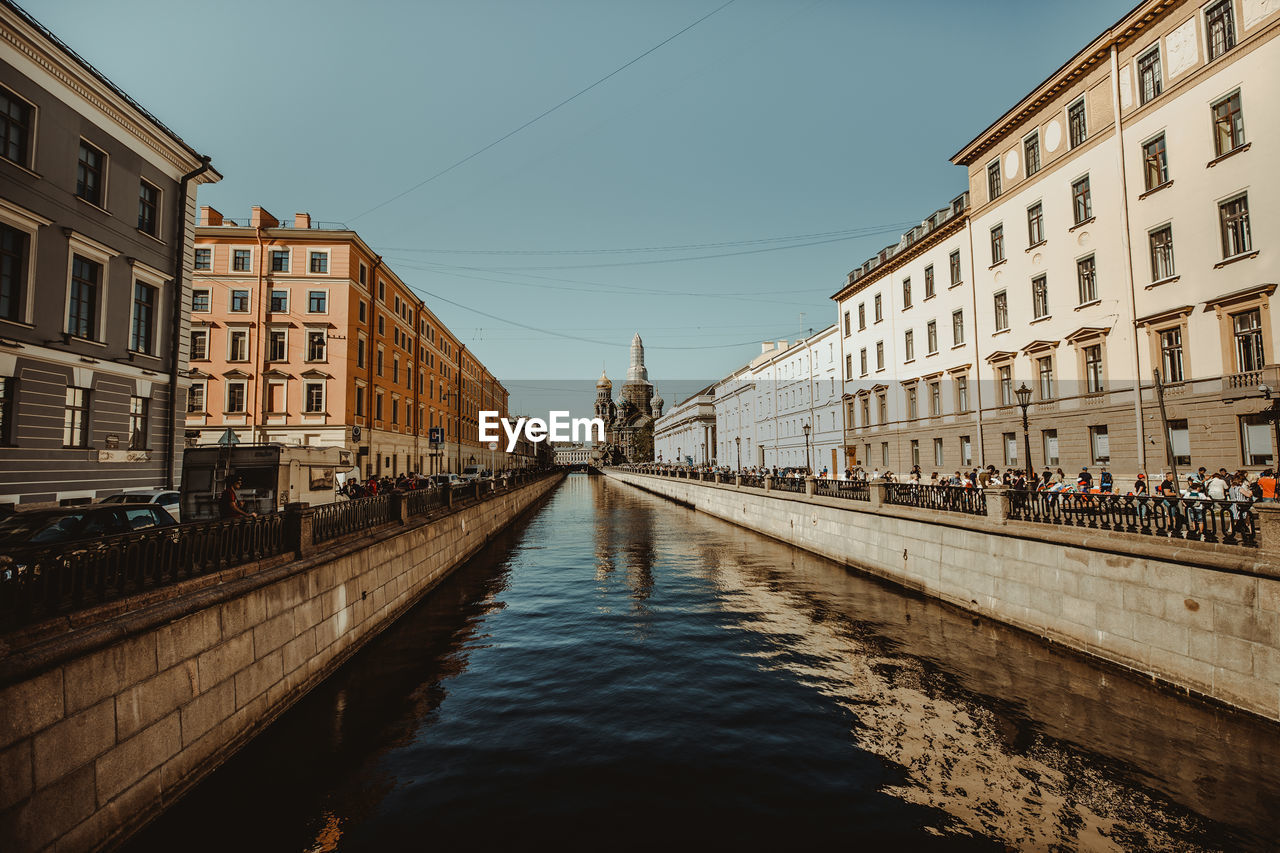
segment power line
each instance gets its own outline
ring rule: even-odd
[[[527,128],[638,62],[734,3],[737,0],[728,1],[705,15],[584,88],[511,131],[427,178],[393,196],[385,201],[347,220],[353,222],[415,191],[459,167]]]

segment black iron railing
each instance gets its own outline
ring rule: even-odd
[[[391,519],[391,494],[387,493],[344,502],[323,505],[314,509],[312,516],[312,543],[318,544],[388,523]]]
[[[1253,547],[1257,545],[1254,514],[1245,503],[1204,498],[1183,498],[1060,492],[1010,492],[1010,519],[1082,528],[1170,537]]]
[[[885,487],[884,504],[904,506],[975,515],[986,515],[986,497],[982,491],[958,486],[941,486],[917,484],[887,483]]]
[[[758,475],[744,474],[740,476],[740,484],[745,487],[762,489],[764,486],[764,477]]]
[[[801,478],[789,477],[777,477],[773,479],[772,488],[775,491],[779,491],[805,494],[805,480]]]
[[[0,557],[0,628],[9,628],[45,617],[68,612],[212,572],[286,553],[290,545],[285,514],[273,514],[165,527],[82,542],[12,548]]]
[[[870,487],[866,481],[846,481],[819,479],[815,481],[815,494],[821,496],[863,501],[870,501]]]

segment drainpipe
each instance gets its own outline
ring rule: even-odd
[[[176,489],[176,463],[178,434],[178,391],[181,333],[183,313],[184,294],[182,286],[186,257],[185,244],[189,181],[211,170],[211,157],[202,155],[200,166],[179,178],[175,213],[175,232],[180,226],[182,237],[175,252],[170,334],[170,357],[169,412],[168,422],[170,433],[166,448],[165,469],[165,482],[168,489]]]
[[[1128,204],[1127,183],[1122,132],[1122,121],[1119,89],[1118,48],[1113,41],[1110,52],[1111,87],[1115,129],[1117,163],[1120,181],[1122,245],[1125,274],[1129,297],[1129,328],[1132,346],[1132,366],[1134,381],[1134,411],[1137,441],[1137,458],[1139,471],[1146,475],[1146,442],[1142,406],[1142,389],[1136,307],[1136,296],[1133,269]]]
[[[985,468],[985,438],[983,428],[982,379],[981,356],[979,343],[981,339],[978,332],[978,316],[976,288],[977,280],[976,270],[977,264],[973,241],[972,215],[966,221],[966,229],[970,249],[971,281],[970,287],[973,324],[973,343],[975,374],[974,390],[976,395],[975,404],[978,447],[978,468]]]
[[[374,320],[377,309],[377,273],[382,264],[381,255],[375,255],[368,282],[369,310],[367,319],[369,326],[367,345],[366,363],[369,380],[367,400],[366,429],[369,450],[368,459],[376,458],[378,452],[374,446],[374,408],[377,389],[375,385],[376,381],[375,367],[376,341],[376,324]],[[377,471],[380,465],[371,465],[370,475]]]
[[[254,392],[253,396],[251,442],[256,444],[261,437],[259,426],[261,410],[263,404],[261,393],[265,388],[261,377],[265,370],[266,354],[262,339],[268,333],[265,321],[265,308],[269,303],[264,291],[266,285],[265,276],[266,263],[261,223],[254,226],[258,248],[256,313],[258,324],[257,334],[252,336],[254,343],[254,356],[253,361],[255,372],[253,383]]]
[[[457,470],[460,474],[463,468],[462,461],[462,412],[464,360],[466,348],[464,344],[459,344],[457,362],[458,366],[457,387]]]

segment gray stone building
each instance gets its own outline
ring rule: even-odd
[[[90,500],[123,490],[175,486],[181,478],[181,435],[176,419],[185,402],[190,289],[189,272],[197,185],[221,179],[205,158],[16,5],[0,0],[0,504]]]

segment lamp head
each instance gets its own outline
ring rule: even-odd
[[[1027,386],[1024,381],[1015,391],[1015,393],[1019,406],[1025,409],[1030,405],[1032,393],[1032,389]]]

